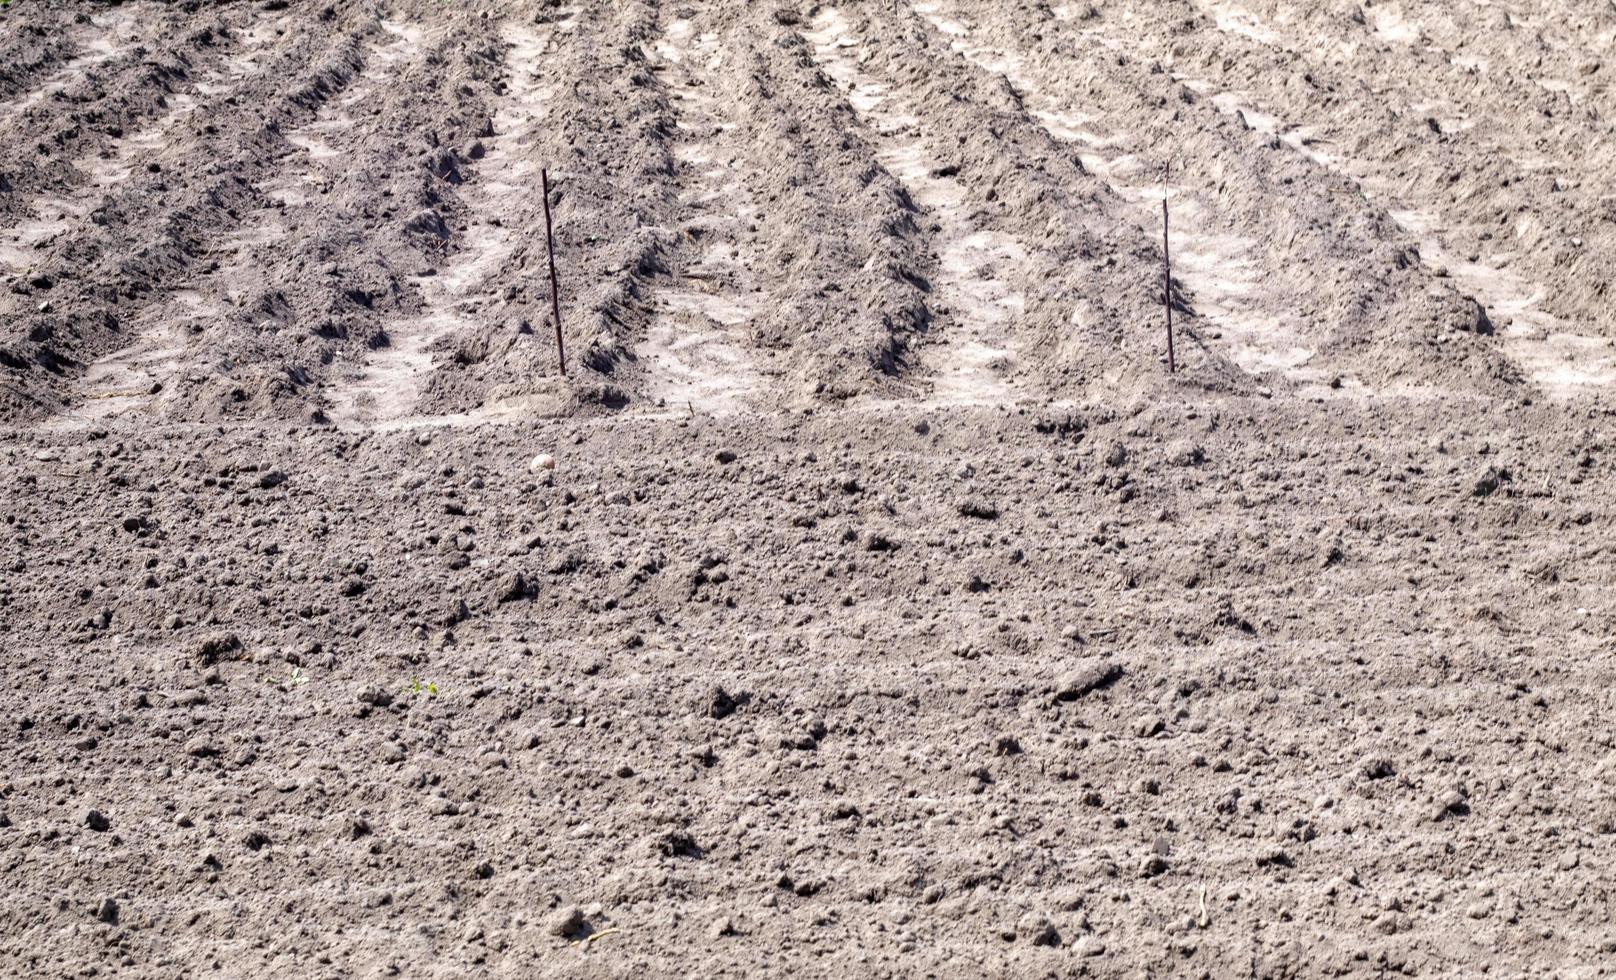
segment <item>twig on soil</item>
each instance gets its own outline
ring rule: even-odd
[[[595,940],[621,932],[621,928],[617,927],[612,928],[593,933],[582,939],[573,941],[568,945],[575,946],[582,946],[586,951]]]
[[[1204,929],[1208,927],[1210,923],[1210,916],[1206,901],[1206,896],[1207,890],[1204,884],[1200,887],[1199,900],[1199,912],[1196,922],[1198,927]]]
[[[1163,206],[1164,308],[1166,313],[1167,349],[1170,373],[1176,373],[1176,362],[1172,321],[1171,298],[1171,279],[1168,228],[1169,217],[1168,200],[1168,186],[1170,178],[1170,163],[1164,165]]]
[[[557,274],[554,255],[553,234],[550,204],[550,193],[547,169],[541,169],[541,177],[546,228],[546,241],[549,271],[552,312],[555,325],[559,367],[562,377],[566,376],[563,333],[559,313]]]

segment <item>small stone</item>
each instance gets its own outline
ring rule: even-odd
[[[101,898],[96,907],[95,916],[101,922],[109,924],[117,924],[120,909],[114,899],[109,896]]]
[[[189,659],[198,667],[211,667],[227,654],[239,652],[243,647],[234,633],[222,633],[210,636],[202,640],[191,649]]]
[[[1488,497],[1500,489],[1502,485],[1512,480],[1512,473],[1508,470],[1489,466],[1476,481],[1472,489],[1471,496],[1478,498]]]
[[[530,595],[529,585],[520,571],[513,571],[503,576],[496,590],[496,600],[500,603],[506,603],[520,600]]]
[[[536,473],[544,471],[553,471],[556,467],[556,460],[551,454],[545,453],[541,453],[533,458],[529,465],[530,471]]]
[[[392,703],[394,695],[377,685],[372,684],[361,689],[357,696],[358,702],[375,707],[386,707]]]
[[[1122,466],[1127,462],[1129,454],[1126,448],[1121,442],[1112,444],[1104,459],[1106,465],[1114,468]]]
[[[1072,948],[1076,954],[1082,957],[1095,957],[1103,955],[1106,950],[1104,943],[1094,936],[1083,936],[1074,943]]]
[[[737,707],[736,701],[720,686],[714,685],[708,692],[706,699],[706,712],[712,719],[721,719],[733,714]]]
[[[203,736],[198,736],[187,741],[184,748],[187,755],[197,758],[204,758],[222,755],[222,750],[218,744]]]
[[[1407,931],[1412,928],[1412,920],[1408,915],[1393,911],[1387,911],[1375,920],[1372,927],[1378,932],[1384,935],[1390,935]]]
[[[956,507],[958,513],[963,516],[986,520],[993,520],[999,517],[999,509],[992,503],[982,498],[975,496],[970,496],[959,501]]]
[[[680,830],[671,830],[658,835],[653,841],[653,848],[656,853],[665,858],[701,858],[705,852],[690,833]]]
[[[1433,819],[1439,821],[1454,816],[1462,816],[1469,812],[1468,804],[1465,796],[1456,789],[1446,794],[1437,801],[1433,815]]]
[[[581,908],[574,905],[560,908],[548,919],[547,928],[550,934],[563,938],[569,938],[583,931],[586,926],[586,919]]]
[[[107,832],[110,828],[110,819],[96,809],[90,809],[85,816],[85,825],[91,830],[97,832]]]
[[[1073,701],[1095,690],[1103,688],[1109,685],[1122,675],[1123,667],[1115,661],[1095,658],[1080,665],[1062,676],[1057,682],[1055,697],[1061,701]]]
[[[1047,916],[1030,911],[1016,923],[1015,935],[1035,946],[1059,946],[1061,940],[1058,932]]]
[[[1372,780],[1387,778],[1395,774],[1396,770],[1392,762],[1384,757],[1375,756],[1365,759],[1360,767],[1360,771],[1363,776]]]
[[[1258,867],[1291,867],[1295,864],[1288,852],[1278,847],[1274,847],[1258,852],[1255,858],[1255,862]]]
[[[1134,734],[1140,738],[1149,738],[1163,731],[1165,726],[1161,718],[1154,714],[1145,714],[1137,719],[1134,726]]]

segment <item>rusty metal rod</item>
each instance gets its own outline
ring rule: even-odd
[[[546,240],[550,285],[550,294],[557,341],[558,360],[561,376],[566,377],[564,341],[559,310],[558,287],[557,273],[554,252],[553,233],[550,203],[550,190],[547,169],[541,169],[541,178],[543,194],[546,229]]]
[[[1163,202],[1163,246],[1164,268],[1164,306],[1166,318],[1167,342],[1167,349],[1170,373],[1176,373],[1176,362],[1172,321],[1171,298],[1171,278],[1169,232],[1168,183],[1170,176],[1170,162],[1164,169]]]

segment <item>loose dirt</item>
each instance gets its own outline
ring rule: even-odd
[[[662,2],[75,4],[30,0],[0,11],[0,643],[9,691],[0,797],[0,973],[9,976],[1603,976],[1616,956],[1609,892],[1616,787],[1611,392],[1616,376],[1616,178],[1608,165],[1616,14],[1593,5],[1253,0]],[[539,172],[550,172],[567,373],[558,363]],[[1161,211],[1170,212],[1178,372],[1166,370]]]

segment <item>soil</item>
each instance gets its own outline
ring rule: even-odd
[[[1616,173],[1609,166],[1616,9],[1550,2],[1220,0],[504,3],[77,3],[25,0],[0,9],[0,633],[9,693],[0,794],[0,974],[28,976],[1603,976],[1616,964],[1611,885],[1616,809],[1611,383],[1616,377]],[[548,282],[543,175],[550,179],[564,374]],[[1168,371],[1163,303],[1163,205],[1168,213],[1176,371]]]

